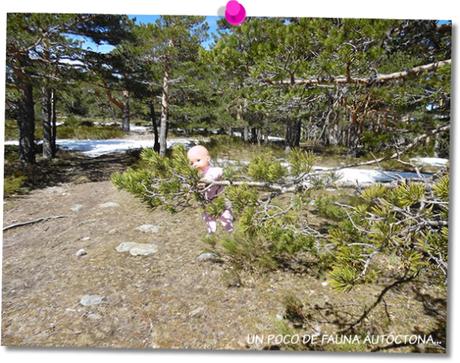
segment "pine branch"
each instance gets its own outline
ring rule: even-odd
[[[374,77],[365,77],[361,78],[357,77],[345,76],[318,77],[314,77],[306,79],[300,79],[276,81],[269,79],[265,79],[264,82],[274,85],[278,84],[283,85],[297,85],[316,86],[328,84],[334,84],[338,85],[343,84],[379,85],[388,82],[388,81],[403,80],[411,76],[415,76],[427,71],[435,71],[439,68],[451,64],[451,59],[441,61],[419,66],[403,71],[386,74],[381,74]]]
[[[208,188],[214,185],[221,185],[225,186],[236,185],[244,185],[268,189],[282,193],[288,193],[297,192],[303,189],[308,189],[305,183],[315,177],[349,168],[378,164],[386,160],[399,159],[401,155],[408,151],[427,138],[450,129],[450,124],[448,125],[444,125],[429,131],[417,137],[410,143],[395,152],[391,155],[373,159],[368,161],[350,164],[333,168],[312,172],[304,173],[300,175],[292,181],[284,183],[274,183],[258,181],[235,181],[225,180],[209,182],[205,182]]]
[[[337,333],[341,334],[352,331],[353,329],[367,318],[370,313],[374,308],[380,304],[384,297],[389,291],[398,286],[408,282],[414,279],[418,274],[412,274],[414,275],[405,276],[395,281],[391,284],[386,286],[379,294],[374,302],[367,308],[364,311],[360,317],[352,323],[346,324],[349,326],[341,330]]]

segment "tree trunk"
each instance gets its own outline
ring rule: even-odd
[[[437,133],[434,137],[433,158],[434,157],[439,157],[440,143],[440,135],[438,134]]]
[[[51,94],[51,89],[45,86],[42,89],[42,114],[43,136],[43,147],[42,154],[45,159],[53,159],[52,142],[52,115]]]
[[[346,145],[349,149],[350,153],[355,156],[357,156],[359,142],[360,140],[360,126],[357,119],[357,115],[355,111],[352,110],[350,113],[350,124],[348,128],[348,136],[347,145]]]
[[[55,157],[57,150],[56,142],[57,136],[57,128],[56,124],[57,120],[56,109],[57,98],[56,97],[56,93],[54,89],[51,89],[51,114],[52,112],[51,119],[51,125],[52,123],[51,132],[52,130],[51,144],[52,156]]]
[[[160,131],[159,139],[160,145],[160,155],[165,157],[167,148],[167,141],[166,143],[167,134],[169,102],[169,71],[167,67],[164,72],[163,83],[162,95],[161,108]]]
[[[126,132],[130,132],[130,111],[129,96],[129,92],[125,90],[123,93],[124,102],[123,103],[123,109],[122,126],[122,130]]]
[[[286,125],[286,137],[285,144],[286,148],[299,147],[300,143],[301,121],[299,120],[289,120]]]
[[[159,152],[160,150],[159,137],[158,133],[158,129],[155,115],[154,102],[153,100],[150,100],[150,116],[152,124],[154,135],[154,148],[153,146],[154,151]]]
[[[243,133],[243,139],[245,142],[249,141],[249,128],[248,126],[244,126]]]
[[[256,127],[252,127],[251,130],[251,142],[253,143],[257,143],[258,135],[257,136],[258,132],[258,131]]]
[[[269,121],[267,115],[264,115],[264,133],[263,138],[264,144],[268,144],[269,140],[269,137],[268,139],[270,132]]]
[[[35,124],[33,90],[32,84],[27,82],[19,88],[21,95],[18,105],[17,121],[19,132],[19,157],[22,162],[26,164],[35,164],[35,147],[34,140]]]

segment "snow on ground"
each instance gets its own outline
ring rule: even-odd
[[[411,158],[410,161],[415,164],[422,166],[428,166],[443,167],[448,165],[449,160],[444,158],[426,157],[414,157],[416,158]]]
[[[148,126],[144,126],[130,125],[130,132],[138,133],[143,134],[152,132],[152,127]]]
[[[392,171],[387,171],[375,169],[353,168],[345,168],[339,169],[330,167],[316,166],[312,166],[312,172],[315,173],[315,177],[325,180],[334,180],[336,185],[345,186],[368,186],[377,183],[387,183],[405,179],[413,179],[428,178],[432,175],[422,173],[419,175],[414,172]],[[215,160],[215,166],[225,167],[226,166],[231,166],[236,167],[249,165],[249,160],[229,160],[220,158]],[[281,165],[288,168],[290,167],[288,162],[282,160]],[[334,173],[334,177],[330,176]]]
[[[316,166],[312,170],[317,172],[324,171],[325,176],[331,168],[337,179],[337,185],[346,186],[368,186],[377,183],[387,183],[405,179],[420,179],[420,175],[423,179],[428,178],[432,175],[423,173],[419,175],[414,172],[392,171],[387,171],[375,169],[347,168],[336,170],[332,168]]]
[[[334,173],[336,177],[336,183],[339,185],[356,186],[367,186],[376,183],[385,183],[394,181],[399,179],[421,179],[416,173],[396,171],[387,171],[374,169],[348,168],[337,169],[328,167],[314,166],[313,171],[318,173],[318,177],[327,177],[330,172]],[[121,139],[91,140],[59,139],[56,144],[63,149],[82,153],[86,156],[91,157],[96,157],[110,153],[120,153],[128,150],[152,147],[154,143],[153,139],[141,140],[143,139]],[[187,138],[170,138],[167,143],[168,148],[178,144],[187,146],[191,146],[198,143],[198,140]],[[224,167],[227,165],[233,165],[237,166],[250,164],[248,160],[237,160],[216,159],[216,165]],[[448,159],[430,158],[414,158],[413,160],[421,161],[433,166],[446,166]],[[4,145],[18,145],[18,141],[6,141]],[[424,178],[428,178],[430,174],[420,174]],[[282,162],[283,166],[289,167],[288,162]]]
[[[91,157],[96,157],[110,153],[117,153],[124,152],[128,150],[153,147],[155,143],[153,139],[144,140],[134,139],[116,139],[94,140],[89,139],[85,140],[71,139],[58,139],[56,142],[58,146],[65,150],[80,152],[86,156]],[[198,142],[197,140],[181,138],[172,138],[167,141],[167,147],[169,148],[177,144],[188,145],[192,145]],[[6,141],[4,145],[18,145],[18,141]]]

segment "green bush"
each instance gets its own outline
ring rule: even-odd
[[[273,182],[279,181],[286,174],[286,170],[279,161],[275,160],[271,154],[267,153],[260,155],[256,156],[251,162],[248,167],[248,172],[249,176],[258,181]]]
[[[19,192],[24,183],[27,179],[27,177],[22,175],[18,175],[20,176],[9,176],[5,177],[4,182],[4,195],[6,196],[10,196]]]

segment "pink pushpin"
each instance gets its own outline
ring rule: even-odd
[[[246,17],[246,12],[244,7],[239,3],[235,0],[232,0],[227,3],[226,7],[225,16],[226,20],[232,25],[236,26],[242,24]]]

